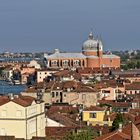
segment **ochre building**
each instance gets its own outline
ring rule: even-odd
[[[44,56],[46,59],[48,69],[49,68],[75,68],[80,67],[87,68],[102,68],[106,67],[111,68],[119,68],[120,66],[120,57],[117,56],[112,54],[103,54],[103,46],[102,41],[93,37],[93,33],[91,32],[90,31],[88,38],[83,44],[82,48],[82,52],[80,53],[62,53],[57,49],[56,48],[54,53],[50,55],[46,54]]]

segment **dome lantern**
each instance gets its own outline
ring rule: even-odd
[[[89,39],[93,39],[93,34],[94,33],[90,32],[88,38]]]

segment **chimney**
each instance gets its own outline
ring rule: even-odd
[[[106,114],[109,115],[110,113],[110,111],[106,111]]]
[[[108,121],[110,122],[110,117],[108,117]]]
[[[119,123],[119,127],[118,131],[121,132],[122,132],[122,127],[123,127],[122,123]]]
[[[101,137],[102,135],[102,131],[100,129],[99,134]]]
[[[9,99],[12,100],[14,99],[14,97],[13,93],[9,93],[11,94],[8,94]]]
[[[37,93],[37,97],[36,101],[37,103],[41,103],[43,94],[42,92],[38,91]]]

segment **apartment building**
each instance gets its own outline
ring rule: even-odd
[[[38,99],[33,98],[33,97],[17,95],[15,96],[11,95],[9,96],[4,96],[0,97],[0,135],[12,135],[16,137],[17,138],[31,139],[34,136],[42,137],[45,136],[45,117],[44,106],[44,102]]]

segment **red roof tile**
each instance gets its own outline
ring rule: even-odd
[[[84,111],[105,111],[107,109],[102,107],[96,106],[91,106],[89,107],[84,109]]]
[[[17,96],[12,99],[11,99],[7,96],[1,96],[0,99],[0,105],[3,105],[11,101],[24,107],[30,106],[35,99],[35,98],[28,96],[24,96],[18,95],[20,96]]]

